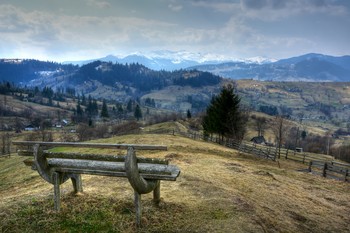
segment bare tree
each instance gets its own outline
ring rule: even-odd
[[[63,130],[60,134],[60,138],[59,136],[60,141],[67,142],[75,142],[76,140],[76,135],[72,132],[71,132],[68,130]]]
[[[91,139],[93,135],[93,131],[89,125],[85,123],[80,123],[77,127],[76,131],[79,141],[85,141]]]
[[[21,121],[17,116],[15,119],[15,123],[14,128],[15,126],[15,131],[16,133],[20,133],[23,127],[23,125]]]
[[[266,129],[266,127],[267,119],[264,117],[256,117],[255,126],[256,131],[257,129],[258,135],[259,136],[263,136]]]
[[[287,132],[287,128],[285,124],[285,119],[281,116],[276,116],[272,129],[274,133],[276,141],[276,146],[278,149],[278,158],[280,158],[280,153],[282,145],[284,141],[286,132]]]
[[[108,129],[109,129],[107,124],[99,124],[95,127],[94,132],[94,136],[97,138],[104,138],[108,136]]]
[[[8,133],[3,133],[1,136],[1,142],[0,140],[1,146],[1,154],[4,155],[8,154],[10,155],[11,148],[10,150],[11,143],[10,136],[10,134]]]

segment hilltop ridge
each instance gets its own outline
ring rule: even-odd
[[[181,168],[181,174],[176,182],[163,182],[161,193],[162,200],[159,208],[153,206],[151,196],[143,194],[143,225],[142,232],[164,232],[168,231],[195,232],[315,232],[348,232],[350,219],[347,211],[349,207],[349,184],[297,171],[306,167],[302,164],[291,162],[280,161],[280,167],[274,162],[239,153],[235,150],[202,141],[196,141],[179,136],[147,133],[121,136],[93,141],[102,143],[160,144],[168,146],[168,151],[154,152],[150,155],[142,152],[142,156],[169,159],[171,164],[175,164]],[[1,231],[19,232],[24,230],[28,232],[47,231],[124,231],[131,232],[135,230],[132,198],[133,192],[127,180],[105,177],[83,175],[84,185],[84,193],[78,196],[71,195],[71,185],[67,181],[63,186],[62,203],[64,204],[60,213],[53,213],[52,186],[41,179],[37,173],[21,163],[24,157],[13,156],[9,158],[0,158],[0,196],[4,198],[0,205]],[[28,222],[28,218],[36,219]]]

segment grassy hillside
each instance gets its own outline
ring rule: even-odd
[[[295,121],[301,121],[310,126],[316,126],[322,129],[331,130],[335,130],[341,127],[346,128],[349,120],[350,110],[350,83],[326,83],[298,82],[265,82],[253,80],[237,80],[236,83],[238,93],[242,99],[242,103],[254,111],[261,111],[262,106],[276,107],[279,114],[288,115]],[[204,110],[214,94],[218,94],[222,85],[226,83],[232,82],[232,80],[224,80],[218,85],[199,88],[195,88],[175,86],[170,86],[160,90],[154,90],[150,93],[143,96],[140,99],[151,98],[156,101],[157,106],[177,111],[184,112],[188,109]]]
[[[243,102],[250,106],[254,109],[259,110],[260,106],[266,105],[269,106],[275,106],[281,110],[281,108],[288,108],[292,111],[287,115],[291,115],[293,119],[298,120],[302,119],[306,123],[312,123],[321,124],[325,127],[333,127],[334,125],[338,127],[346,127],[345,123],[349,121],[350,107],[350,83],[323,83],[301,82],[264,82],[252,80],[237,80],[237,88],[239,93],[242,98]]]
[[[161,203],[159,208],[152,205],[152,194],[143,195],[143,228],[138,232],[349,232],[350,184],[296,171],[305,168],[305,165],[280,160],[280,168],[276,162],[262,160],[248,155],[240,155],[237,151],[213,144],[170,135],[143,134],[122,136],[97,141],[101,142],[156,144],[168,145],[168,151],[156,152],[138,152],[143,156],[150,157],[169,158],[171,164],[177,164],[182,170],[177,182],[161,182]],[[15,156],[0,159],[0,232],[132,232],[136,230],[134,220],[133,191],[127,180],[128,179],[83,175],[84,193],[74,196],[70,182],[66,182],[62,188],[62,209],[59,214],[53,211],[53,187],[41,179],[36,171],[32,171],[21,162],[26,158]],[[125,153],[110,151],[107,153]]]
[[[70,100],[66,102],[59,102],[60,107],[48,106],[36,103],[22,101],[10,95],[0,95],[0,103],[5,110],[11,113],[9,117],[0,115],[0,124],[15,125],[14,121],[16,120],[14,115],[19,115],[19,120],[24,124],[29,124],[31,119],[38,117],[49,118],[53,120],[58,118],[59,115],[63,119],[69,119],[73,113],[72,108],[76,107],[76,103],[74,103]],[[57,105],[56,101],[53,102]]]

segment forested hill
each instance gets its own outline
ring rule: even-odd
[[[147,92],[154,90],[160,90],[168,86],[175,85],[197,87],[201,87],[219,84],[222,79],[218,76],[207,72],[194,70],[160,71],[154,71],[138,63],[126,64],[122,64],[109,62],[95,61],[81,67],[70,65],[66,65],[50,62],[45,62],[34,60],[0,59],[0,81],[13,83],[17,85],[36,86],[43,88],[46,86],[55,89],[78,87],[79,91],[86,93],[90,92],[99,85],[108,86],[112,88],[134,89],[134,91]]]
[[[71,73],[78,69],[78,66],[68,65],[63,65],[58,63],[52,62],[46,62],[37,60],[29,59],[0,59],[0,81],[5,81],[17,84],[18,83],[26,83],[32,80],[45,76],[57,76]]]
[[[111,86],[115,86],[119,84],[135,88],[141,91],[147,91],[163,89],[165,87],[172,85],[199,87],[218,84],[223,79],[210,73],[194,70],[186,71],[188,70],[166,71],[155,71],[139,64],[126,64],[126,65],[115,63],[96,61],[83,66],[69,78],[74,82],[80,84],[83,82],[94,80],[98,81],[104,85]]]

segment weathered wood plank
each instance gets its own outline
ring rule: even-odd
[[[341,167],[350,168],[350,164],[343,163],[335,161],[332,161],[331,163],[332,165],[336,165]]]
[[[87,169],[91,169],[111,171],[120,171],[125,172],[125,162],[116,162],[102,161],[90,160],[68,159],[64,159],[52,158],[47,160],[47,162],[50,167],[63,167],[72,168]],[[158,164],[148,164],[138,163],[140,173],[171,174],[171,170],[172,166],[168,165]]]
[[[32,156],[33,157],[34,156],[34,152],[29,150],[18,150],[17,153],[19,156],[28,156],[28,157]]]
[[[96,154],[86,154],[72,153],[54,152],[50,152],[44,151],[44,156],[47,158],[52,158],[73,159],[81,159],[90,160],[107,161],[124,162],[125,160],[125,156],[116,155]],[[137,158],[137,162],[140,163],[165,164],[169,164],[169,161],[165,159],[139,157],[138,157]],[[20,150],[16,153],[21,156],[26,156],[30,157],[30,156],[34,157],[34,153],[32,151],[24,150]]]
[[[329,164],[328,163],[327,170],[343,174],[345,174],[347,170],[346,168],[336,166]]]
[[[30,146],[38,144],[41,146],[63,147],[75,147],[90,148],[121,149],[126,149],[130,147],[132,147],[137,150],[167,150],[167,146],[159,145],[134,144],[118,144],[96,143],[83,143],[61,142],[49,142],[29,141],[15,141],[11,142],[15,145],[24,146]]]
[[[48,158],[52,158],[73,159],[79,159],[90,160],[105,161],[124,162],[125,160],[125,156],[116,155],[96,154],[86,154],[72,153],[68,153],[58,152],[60,153],[54,152],[44,152],[44,156]],[[149,158],[141,157],[137,157],[137,162],[140,163],[164,164],[169,164],[169,161],[165,159]]]
[[[98,175],[102,176],[121,177],[127,177],[126,172],[109,171],[101,170],[92,170],[86,169],[70,168],[58,167],[53,169],[54,171],[68,173],[79,174]],[[180,172],[179,170],[174,170],[172,174],[168,175],[158,174],[152,174],[140,173],[141,176],[145,179],[157,180],[172,181],[176,181],[176,178],[179,176]]]

